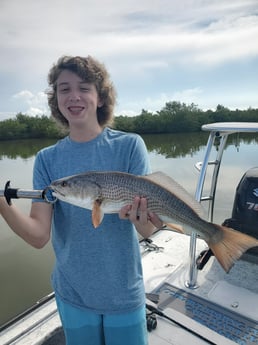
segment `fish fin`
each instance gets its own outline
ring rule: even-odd
[[[179,224],[170,223],[166,223],[166,226],[172,230],[180,233],[184,233],[182,226],[178,225]]]
[[[95,228],[97,228],[101,223],[103,219],[104,215],[101,208],[101,202],[99,200],[95,200],[92,209],[92,223]]]
[[[255,238],[235,230],[234,229],[219,225],[215,225],[222,231],[222,237],[220,241],[216,243],[207,243],[221,265],[227,273],[228,273],[234,264],[234,262],[240,258],[245,251],[253,247],[258,246],[258,240]]]
[[[158,171],[151,174],[143,176],[143,178],[147,179],[159,185],[167,190],[173,194],[191,207],[201,218],[205,218],[205,211],[201,204],[189,193],[178,183],[171,177],[160,171]]]

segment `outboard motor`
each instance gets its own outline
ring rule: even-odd
[[[258,167],[250,169],[244,174],[239,183],[237,187],[234,201],[232,213],[232,217],[224,221],[222,225],[226,226],[247,234],[254,237],[258,239]],[[199,256],[196,261],[197,267],[200,271],[205,266],[209,259],[214,253],[209,249],[201,252]],[[258,246],[253,248],[249,249],[246,253],[253,256],[246,258],[248,260],[255,257],[255,263],[258,256]]]
[[[258,167],[250,169],[244,174],[239,183],[236,190],[235,198],[232,213],[232,218],[224,220],[224,225],[230,227],[254,237],[258,239]],[[253,254],[258,256],[258,247],[248,249],[248,254]]]

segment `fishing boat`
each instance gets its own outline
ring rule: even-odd
[[[193,345],[210,344],[225,345],[230,344],[251,345],[258,344],[258,247],[248,250],[235,264],[228,274],[223,270],[211,251],[203,240],[199,239],[195,233],[189,236],[174,232],[169,229],[159,229],[150,238],[140,240],[146,295],[146,319],[149,337],[149,345],[181,345],[189,344]],[[235,133],[253,133],[258,132],[258,123],[228,122],[203,125],[202,130],[209,133],[206,148],[202,162],[197,162],[196,167],[199,173],[195,196],[196,200],[206,205],[208,221],[213,221],[216,212],[215,197],[217,189],[218,178],[228,137]],[[15,344],[42,344],[46,345],[57,344],[65,344],[64,336],[55,303],[54,294],[50,294],[31,308],[10,322],[2,326],[0,330],[0,344],[4,345]],[[258,238],[258,226],[255,232],[255,220],[258,224],[258,167],[252,167],[245,174],[236,187],[235,201],[232,207],[232,212],[225,221],[224,225],[232,227]],[[207,187],[207,169],[212,169],[211,177]],[[26,193],[20,191],[18,197],[31,197]],[[211,157],[215,150],[215,160]]]

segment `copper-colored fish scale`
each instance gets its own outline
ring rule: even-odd
[[[121,204],[131,204],[134,197],[137,196],[146,197],[148,202],[148,209],[161,217],[168,217],[180,223],[187,224],[191,227],[196,228],[197,225],[204,237],[207,232],[209,237],[218,230],[210,223],[208,223],[199,217],[199,216],[192,208],[182,201],[170,191],[159,185],[157,183],[141,177],[123,173],[115,172],[110,174],[100,173],[96,176],[96,182],[101,188],[103,200],[116,200],[117,202],[121,201]],[[207,229],[207,224],[210,226]]]

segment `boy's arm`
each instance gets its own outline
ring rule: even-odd
[[[10,205],[6,202],[5,198],[1,197],[0,200],[0,213],[7,223],[12,230],[25,241],[31,245],[36,248],[42,248],[49,241],[50,237],[51,228],[52,210],[52,205],[48,204],[44,202],[33,202],[31,208],[30,215],[27,215],[21,212],[14,204]]]

